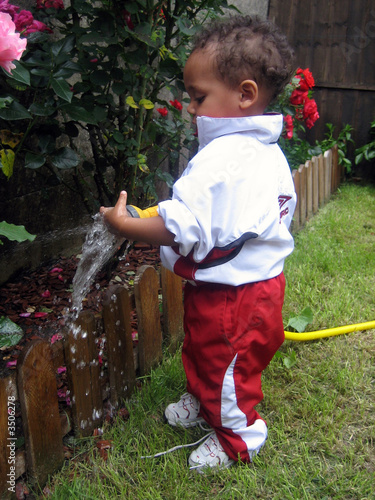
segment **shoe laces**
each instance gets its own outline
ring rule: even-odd
[[[153,455],[142,456],[139,458],[143,459],[156,458],[162,456],[180,449],[185,448],[192,447],[197,445],[214,433],[210,427],[210,429],[204,428],[204,427],[200,422],[199,425],[206,433],[204,436],[195,442],[181,445],[178,445],[169,449],[165,451],[160,452]]]

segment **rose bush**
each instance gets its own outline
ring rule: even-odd
[[[0,12],[0,66],[9,73],[16,67],[13,61],[20,59],[27,45],[27,40],[21,38],[19,33],[15,32],[16,26],[9,13]],[[9,224],[5,221],[0,222],[0,236],[6,237],[7,239],[14,240],[21,242],[27,239],[32,240],[36,237],[26,231],[24,226],[20,226]],[[0,152],[0,160],[1,164],[6,166],[9,162],[13,164],[14,158],[12,151],[7,152],[3,148]],[[0,240],[0,246],[4,243]],[[1,108],[1,100],[0,105]]]
[[[269,111],[278,112],[284,114],[284,128],[279,143],[289,161],[291,168],[298,168],[301,163],[303,163],[312,156],[311,146],[305,139],[306,128],[311,129],[314,125],[319,116],[316,102],[313,98],[313,89],[315,85],[314,78],[309,68],[304,69],[298,68],[290,82],[286,86],[283,92],[274,103],[270,106]]]
[[[181,149],[193,137],[186,128],[182,112],[182,69],[187,57],[189,39],[205,19],[223,12],[221,8],[228,7],[226,0],[181,1],[168,2],[153,0],[87,2],[83,0],[73,0],[64,7],[61,1],[37,0],[35,9],[28,14],[4,0],[0,4],[0,10],[6,11],[22,24],[27,41],[27,48],[21,60],[16,62],[12,75],[7,74],[0,84],[0,127],[12,140],[11,144],[2,143],[2,147],[13,152],[25,166],[39,174],[40,183],[47,177],[55,182],[66,182],[66,171],[70,174],[72,181],[68,187],[76,190],[92,214],[100,205],[113,204],[120,190],[126,188],[131,202],[144,206],[155,202],[157,196],[155,186],[158,180],[172,184],[178,169],[178,159]],[[12,173],[13,165],[6,169],[2,171],[9,177]]]

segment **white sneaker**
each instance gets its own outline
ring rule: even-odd
[[[203,418],[199,416],[200,404],[198,400],[194,396],[189,393],[185,393],[177,403],[173,403],[168,406],[165,411],[165,416],[169,424],[173,426],[181,425],[181,426],[186,428],[198,425],[199,424],[205,422]]]
[[[195,469],[199,472],[202,472],[202,469],[209,467],[216,467],[219,469],[224,469],[229,467],[235,463],[235,461],[229,458],[223,449],[219,441],[215,432],[213,432],[208,437],[198,448],[191,453],[189,460],[190,469]]]

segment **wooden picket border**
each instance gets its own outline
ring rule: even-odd
[[[16,371],[0,381],[0,495],[7,495],[9,486],[7,482],[13,456],[12,442],[8,432],[8,401],[17,401],[20,407],[25,446],[14,452],[15,471],[13,476],[16,480],[27,471],[28,479],[44,485],[48,476],[60,468],[64,462],[63,437],[73,429],[76,436],[90,436],[96,428],[100,427],[104,418],[104,403],[116,408],[135,390],[137,375],[144,376],[163,359],[163,346],[173,352],[183,340],[183,286],[181,278],[162,267],[159,275],[152,266],[143,266],[138,269],[134,282],[134,293],[130,294],[127,288],[119,285],[111,286],[102,295],[102,314],[96,315],[89,311],[82,312],[73,327],[64,332],[64,339],[52,345],[44,340],[31,341],[24,349],[18,359]],[[341,181],[344,173],[338,163],[337,147],[322,155],[313,158],[292,172],[298,199],[292,230],[297,230],[326,203]],[[66,365],[71,404],[69,410],[59,412],[56,380],[57,368]],[[107,367],[105,373],[99,365],[97,339],[103,332],[105,336]],[[137,313],[138,327],[138,345],[134,349],[131,328],[131,311],[135,308]],[[162,322],[160,312],[160,294],[162,298]]]
[[[343,166],[339,165],[338,158],[338,149],[335,145],[333,148],[318,156],[314,157],[307,161],[292,172],[295,188],[297,195],[297,203],[292,226],[292,231],[297,231],[302,228],[307,220],[317,213],[319,209],[327,203],[330,198],[332,193],[336,191],[344,176],[344,171]]]
[[[15,470],[12,477],[17,479],[27,471],[29,480],[41,484],[47,481],[48,476],[60,468],[64,462],[63,437],[72,430],[77,437],[91,436],[94,430],[102,425],[105,416],[104,404],[117,409],[122,401],[131,395],[136,385],[136,375],[144,376],[162,360],[162,346],[173,352],[181,342],[183,335],[182,279],[163,268],[160,274],[152,267],[148,265],[139,267],[134,282],[134,294],[130,294],[128,289],[121,285],[110,286],[102,295],[102,314],[96,315],[89,311],[83,311],[73,326],[65,331],[63,339],[51,345],[48,341],[36,340],[29,343],[24,349],[18,359],[16,371],[6,378],[0,379],[0,497],[7,496],[13,458]],[[8,401],[17,402],[20,406],[25,446],[13,452],[9,446],[13,442],[8,431]],[[71,408],[59,413],[56,379],[57,368],[66,365]],[[99,365],[97,339],[103,332],[105,336],[107,369],[103,372]],[[138,345],[134,348],[131,327],[131,312],[136,307],[138,326]],[[159,299],[161,290],[163,297],[163,327],[162,331]]]

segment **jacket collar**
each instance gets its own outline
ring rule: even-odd
[[[283,123],[283,116],[280,114],[266,114],[256,116],[232,118],[215,118],[204,116],[197,117],[197,124],[199,144],[199,151],[213,140],[221,136],[236,133],[246,133],[250,135],[265,144],[276,143],[282,131]]]

